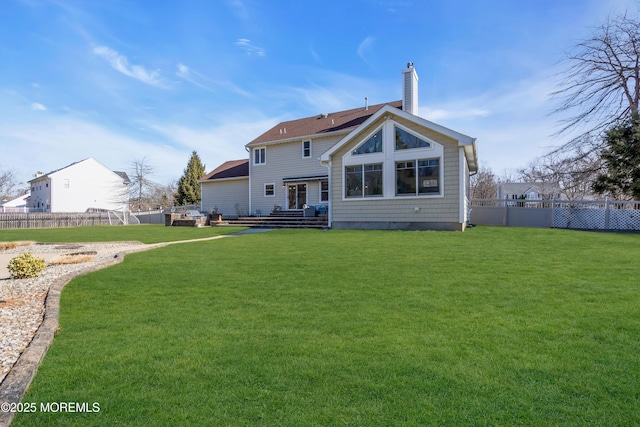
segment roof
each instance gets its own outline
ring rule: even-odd
[[[399,109],[394,109],[389,106],[383,105],[377,112],[366,119],[367,125],[376,121],[382,116],[386,114],[396,115],[447,136],[457,141],[459,146],[463,149],[471,172],[476,172],[478,167],[476,139],[452,130],[443,126],[406,112]],[[332,155],[351,140],[358,131],[358,129],[353,129],[350,133],[339,141],[323,154],[320,158],[322,162],[326,162],[330,160]]]
[[[343,131],[347,132],[360,125],[386,105],[400,109],[402,108],[402,101],[395,101],[391,102],[368,106],[367,108],[362,107],[349,110],[325,114],[321,114],[305,118],[283,122],[280,123],[247,144],[248,147],[281,141],[293,140],[314,135],[328,134],[334,132]]]
[[[124,181],[127,184],[131,183],[131,182],[126,172],[120,171],[113,171],[113,172],[121,177]]]
[[[236,178],[249,176],[249,159],[242,159],[240,160],[232,160],[224,163],[200,179],[199,182],[203,182],[220,179]]]
[[[551,192],[555,193],[559,192],[559,186],[553,183],[533,182],[500,182],[499,187],[503,195],[507,194],[510,195],[521,195],[526,194],[531,191],[534,191],[538,193],[544,193]]]
[[[29,182],[41,179],[60,171],[70,167],[77,164],[81,163],[89,159],[89,158],[74,162],[68,165],[58,169],[49,172],[45,174],[42,174],[37,176],[33,179],[29,181],[27,182]]]
[[[41,174],[31,180],[27,181],[30,182],[43,179],[63,170],[73,166],[84,162],[90,160],[92,160],[107,169],[114,173],[123,178],[125,184],[129,184],[130,180],[126,172],[118,171],[114,171],[108,168],[103,164],[95,159],[91,157],[78,161],[74,162],[68,165],[58,169],[49,172],[45,174]]]

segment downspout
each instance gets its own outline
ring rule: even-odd
[[[252,211],[252,184],[251,180],[252,172],[251,174],[252,165],[252,161],[251,150],[246,146],[245,145],[245,149],[249,154],[249,164],[248,162],[249,170],[249,175],[248,186],[249,186],[248,193],[249,197],[248,204],[249,202],[248,209],[248,214],[250,215]],[[275,192],[275,187],[274,190]]]
[[[328,168],[328,188],[329,194],[328,201],[327,220],[327,224],[328,228],[332,228],[332,170],[332,165],[330,160],[327,162],[320,161],[322,165]]]

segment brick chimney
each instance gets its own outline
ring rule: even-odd
[[[406,69],[402,71],[403,75],[403,83],[402,110],[414,115],[418,116],[418,77],[412,62],[409,62]]]

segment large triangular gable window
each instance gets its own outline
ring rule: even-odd
[[[427,148],[432,147],[430,143],[421,139],[414,135],[409,133],[406,131],[395,126],[395,150],[401,150],[419,148]]]
[[[383,150],[382,127],[372,136],[367,140],[352,151],[352,155],[356,155],[382,152]]]

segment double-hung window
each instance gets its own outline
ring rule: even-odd
[[[368,164],[345,166],[345,193],[347,198],[368,197],[381,197],[383,194],[383,170],[382,163],[377,163],[373,164]]]
[[[320,181],[320,202],[327,202],[329,199],[329,188],[328,181]]]
[[[265,183],[264,186],[264,197],[275,197],[275,184],[273,183]]]
[[[307,141],[303,141],[302,146],[302,157],[305,158],[309,158],[312,156],[312,152],[311,141],[309,140],[305,140]]]
[[[262,147],[260,148],[255,148],[254,151],[254,165],[265,164],[266,162],[266,147]]]

